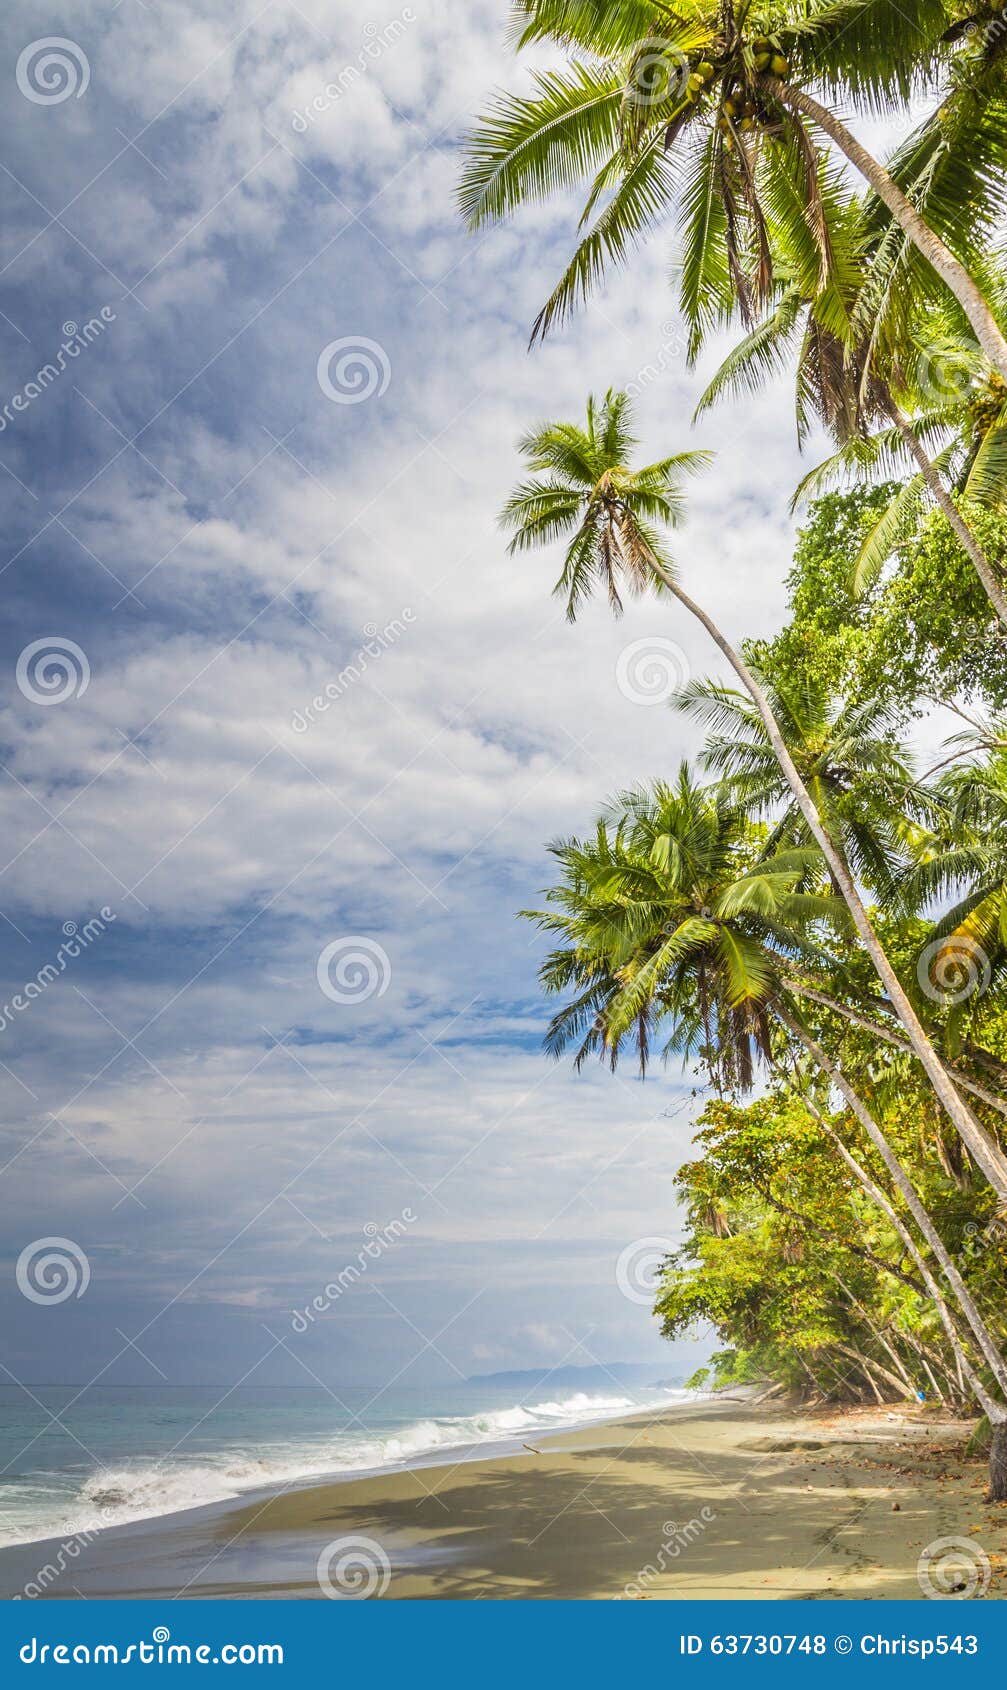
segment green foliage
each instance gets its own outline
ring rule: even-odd
[[[778,1090],[746,1106],[717,1099],[699,1117],[698,1159],[681,1168],[677,1184],[688,1218],[688,1238],[663,1271],[656,1306],[665,1336],[674,1339],[700,1324],[711,1326],[725,1348],[714,1358],[713,1381],[722,1384],[769,1377],[801,1392],[848,1400],[935,1395],[935,1386],[952,1402],[962,1398],[945,1334],[898,1233],[852,1178],[837,1169],[833,1146],[799,1099]],[[979,1185],[956,1183],[927,1151],[932,1126],[920,1133],[918,1112],[932,1113],[912,1080],[900,1109],[884,1112],[885,1127],[956,1245],[959,1267],[1003,1334],[1005,1326],[999,1287],[1004,1255],[991,1224],[989,1196]],[[873,1161],[858,1140],[855,1122],[843,1114],[829,1116],[832,1125],[865,1161]],[[860,1085],[870,1086],[863,1058],[847,1057]]]
[[[786,628],[772,641],[753,644],[752,653],[769,672],[792,676],[798,670],[853,702],[882,697],[908,716],[925,700],[976,700],[997,714],[1007,708],[1007,632],[1000,627],[971,564],[944,517],[935,511],[925,522],[920,538],[900,552],[896,565],[865,597],[857,594],[853,584],[856,561],[866,529],[892,497],[892,484],[831,494],[815,502],[800,536],[788,582],[791,616]],[[989,511],[969,506],[969,522],[992,563],[1007,574],[1007,518]]]

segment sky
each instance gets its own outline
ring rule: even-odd
[[[495,517],[519,469],[514,442],[532,422],[581,413],[588,391],[632,384],[647,457],[704,445],[718,458],[694,487],[675,551],[685,583],[736,639],[778,627],[794,530],[787,499],[801,472],[785,386],[689,425],[713,358],[687,371],[671,285],[672,233],[662,230],[571,324],[529,355],[527,333],[571,246],[576,206],[556,201],[473,237],[453,206],[462,132],[495,83],[521,87],[501,0],[358,8],[323,0],[120,2],[5,9],[0,160],[0,494],[3,498],[1,1082],[4,1372],[27,1383],[447,1382],[476,1372],[644,1360],[681,1377],[709,1346],[663,1342],[646,1295],[654,1260],[681,1236],[673,1183],[699,1109],[688,1073],[573,1072],[540,1052],[547,1009],[536,984],[544,940],[517,916],[549,884],[548,840],[584,829],[620,788],[675,769],[697,732],[662,704],[672,677],[720,672],[706,637],[673,607],[635,602],[619,622],[599,603],[571,627],[553,596],[556,556],[508,557]],[[365,1269],[302,1334],[293,1318],[364,1253]]]

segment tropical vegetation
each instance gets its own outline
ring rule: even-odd
[[[584,417],[539,423],[518,443],[525,470],[501,515],[515,553],[544,546],[562,553],[556,588],[572,621],[597,589],[617,615],[627,594],[653,593],[667,615],[695,618],[722,662],[716,677],[684,685],[669,703],[704,729],[699,756],[612,800],[591,831],[553,844],[554,877],[532,918],[550,939],[541,983],[559,1002],[545,1038],[549,1052],[649,1068],[657,1055],[691,1067],[703,1096],[693,1159],[678,1174],[687,1238],[662,1271],[656,1310],[669,1337],[707,1322],[722,1342],[711,1369],[717,1382],[768,1378],[815,1401],[935,1401],[980,1417],[994,1500],[1007,1500],[1007,446],[1007,285],[999,251],[1007,176],[1007,19],[996,6],[930,0],[739,0],[516,0],[517,45],[557,49],[563,61],[533,74],[531,92],[499,95],[470,135],[460,203],[473,227],[513,213],[524,202],[585,184],[588,197],[574,254],[532,327],[533,341],[556,328],[663,221],[678,239],[677,291],[694,361],[713,333],[738,325],[742,337],[696,400],[699,411],[792,370],[801,442],[823,426],[834,447],[794,493],[809,508],[789,575],[789,620],[773,639],[733,641],[685,587],[669,543],[684,514],[684,482],[707,467],[710,454],[682,448],[641,465],[627,393],[589,397]],[[876,158],[855,136],[848,110],[905,118],[905,136],[888,159]],[[939,708],[953,725],[941,752],[920,768],[907,748],[913,720]]]

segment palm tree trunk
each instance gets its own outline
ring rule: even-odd
[[[796,978],[785,977],[788,989],[798,996],[807,998],[836,1013],[852,1024],[859,1027],[904,1053],[912,1055],[914,1050],[908,1040],[897,1033],[822,991]],[[1007,1098],[994,1092],[965,1074],[956,1066],[947,1063],[947,1070],[957,1088],[968,1092],[1001,1114],[1007,1117]]]
[[[1007,1398],[1007,1365],[956,1265],[943,1243],[929,1214],[881,1129],[841,1070],[836,1067],[826,1053],[778,999],[773,1004],[774,1012],[840,1092],[879,1153],[895,1185],[938,1263],[1003,1394]]]
[[[702,624],[726,658],[756,706],[775,755],[799,807],[850,912],[857,931],[935,1093],[979,1168],[990,1182],[1002,1204],[1007,1205],[1007,1159],[988,1136],[956,1090],[921,1023],[875,931],[845,861],[827,833],[784,740],[765,694],[742,658],[703,609],[689,597],[666,568],[652,556],[651,567],[675,598]]]
[[[934,464],[925,451],[914,429],[893,401],[889,400],[885,408],[915,460],[927,485],[974,566],[988,598],[1001,622],[1007,628],[1007,598],[993,569],[975,535],[961,515]]]
[[[909,238],[931,265],[960,303],[987,357],[1003,378],[1007,381],[1007,343],[983,294],[967,270],[928,224],[881,163],[860,144],[841,120],[804,91],[773,79],[767,79],[769,90],[788,108],[806,117],[823,130],[867,181]]]
[[[791,1083],[790,1089],[796,1092],[806,1109],[821,1126],[835,1146],[841,1158],[874,1203],[884,1212],[915,1263],[941,1320],[957,1365],[985,1414],[992,1419],[1002,1411],[990,1396],[966,1354],[946,1301],[931,1271],[911,1234],[888,1199],[876,1183],[848,1149],[822,1112],[806,1093],[799,1093]]]
[[[975,1305],[922,1204],[876,1123],[844,1076],[829,1063],[826,1055],[777,1002],[773,1009],[839,1088],[883,1157],[899,1189],[942,1268],[1003,1393],[1006,1367]],[[811,1099],[804,1095],[805,1106],[822,1125],[856,1176],[889,1216],[920,1269],[945,1328],[959,1370],[963,1373],[990,1423],[992,1435],[989,1456],[989,1484],[986,1501],[1007,1501],[1007,1406],[992,1399],[964,1351],[944,1299],[918,1247],[888,1201],[848,1151]]]

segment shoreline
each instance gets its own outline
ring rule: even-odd
[[[917,1567],[926,1546],[951,1537],[972,1543],[987,1599],[1007,1595],[1007,1509],[983,1505],[984,1463],[963,1455],[969,1428],[931,1409],[796,1411],[720,1398],[627,1414],[579,1429],[541,1433],[506,1455],[476,1446],[446,1452],[444,1461],[264,1492],[99,1532],[74,1555],[54,1539],[0,1550],[0,1593],[9,1597],[244,1598],[313,1599],[369,1593],[394,1598],[749,1599],[924,1598]]]
[[[667,1402],[633,1404],[625,1398],[618,1406],[596,1404],[588,1400],[571,1415],[512,1429],[496,1429],[490,1434],[431,1441],[403,1454],[375,1463],[350,1466],[304,1466],[227,1483],[226,1470],[221,1470],[219,1494],[197,1495],[151,1507],[149,1512],[126,1513],[123,1518],[105,1518],[86,1524],[80,1522],[81,1511],[89,1505],[78,1500],[66,1519],[31,1536],[0,1542],[0,1559],[9,1552],[35,1549],[77,1538],[89,1539],[136,1526],[154,1527],[180,1516],[252,1504],[277,1495],[378,1478],[386,1474],[437,1467],[482,1454],[488,1461],[520,1452],[525,1437],[538,1440],[591,1429],[647,1412],[669,1412],[728,1393],[685,1392],[684,1388],[667,1387]],[[487,1420],[499,1411],[487,1410]],[[392,1431],[388,1442],[398,1441]]]

